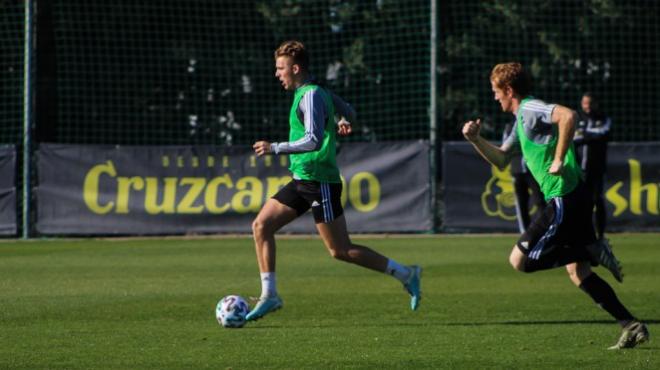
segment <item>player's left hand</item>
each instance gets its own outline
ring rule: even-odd
[[[258,156],[262,156],[263,155],[271,152],[271,143],[266,141],[258,141],[253,144],[253,148],[255,152]]]
[[[548,171],[549,174],[557,176],[561,175],[561,174],[563,170],[563,161],[554,159]]]
[[[343,117],[338,123],[338,131],[337,131],[340,136],[347,136],[351,134],[352,132],[352,128],[351,123],[346,120]]]

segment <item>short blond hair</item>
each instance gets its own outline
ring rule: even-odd
[[[284,42],[278,47],[274,53],[275,59],[282,56],[286,56],[291,58],[294,64],[298,64],[303,70],[307,70],[309,66],[309,56],[304,44],[302,42],[295,40],[289,40]]]
[[[491,82],[498,88],[503,89],[507,87],[511,87],[513,91],[523,97],[529,94],[532,88],[532,79],[529,73],[523,67],[521,63],[515,62],[510,62],[508,63],[501,63],[496,65],[492,70],[490,77]]]

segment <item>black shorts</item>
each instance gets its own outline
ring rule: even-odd
[[[591,196],[581,181],[574,191],[564,196],[550,199],[543,211],[536,216],[527,229],[521,236],[516,245],[528,258],[537,259],[546,245],[557,245],[573,247],[587,246],[597,241],[592,221],[593,203]]]
[[[287,206],[296,210],[299,216],[305,213],[311,208],[316,223],[328,223],[339,217],[343,214],[343,210],[341,202],[342,183],[324,183],[308,180],[296,180],[294,179],[277,192],[272,198]]]

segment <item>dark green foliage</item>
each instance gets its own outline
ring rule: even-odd
[[[512,119],[509,114],[502,114],[493,98],[488,79],[491,68],[498,62],[519,61],[529,67],[535,80],[534,94],[549,102],[554,102],[578,109],[581,94],[588,91],[598,94],[602,109],[614,119],[612,139],[619,141],[660,140],[660,125],[656,122],[660,112],[654,101],[660,78],[658,24],[655,20],[660,3],[642,0],[631,1],[599,0],[586,1],[552,0],[537,1],[500,0],[482,1],[440,2],[439,21],[440,26],[439,51],[439,104],[442,111],[441,137],[448,139],[462,139],[459,124],[478,115],[486,121],[486,133],[492,139],[500,139],[503,126]]]
[[[111,1],[36,1],[39,11],[35,17],[36,61],[34,73],[36,88],[36,139],[43,142],[124,144],[249,144],[258,139],[286,140],[289,96],[281,91],[274,75],[272,52],[282,40],[293,38],[302,39],[312,51],[312,70],[320,81],[355,105],[359,115],[354,136],[347,140],[369,141],[429,139],[431,1],[405,0],[350,1],[346,0],[279,0]],[[660,2],[648,0],[559,0],[527,1],[515,0],[469,1],[437,1],[437,64],[438,137],[443,140],[461,139],[460,124],[469,118],[482,117],[486,122],[484,134],[498,140],[504,124],[512,118],[501,114],[492,99],[487,75],[496,62],[519,60],[530,67],[536,80],[536,96],[577,109],[579,95],[588,90],[600,95],[602,107],[614,120],[612,139],[630,141],[660,140],[657,99],[660,74],[658,13]],[[0,42],[3,47],[0,72],[3,124],[0,128],[0,143],[22,142],[24,3],[12,0],[0,2]]]

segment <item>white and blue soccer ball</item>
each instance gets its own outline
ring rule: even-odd
[[[230,328],[239,328],[245,325],[246,321],[246,316],[249,311],[249,306],[245,299],[237,295],[229,295],[222,298],[218,303],[216,307],[216,319],[223,327]]]

